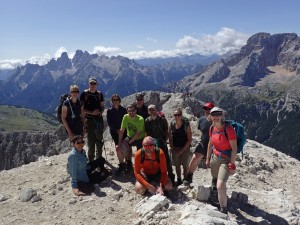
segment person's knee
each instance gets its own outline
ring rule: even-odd
[[[219,180],[218,178],[217,183],[217,189],[218,191],[222,191],[226,189],[226,182],[222,180]]]
[[[135,190],[137,194],[139,194],[143,195],[145,193],[146,189],[146,188],[139,183],[136,183],[135,186]]]

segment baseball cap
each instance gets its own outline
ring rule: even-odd
[[[136,96],[136,99],[143,99],[144,97],[144,95],[140,93],[139,92]]]
[[[223,114],[223,110],[221,108],[217,107],[213,107],[210,111],[210,114],[213,115],[222,115]]]
[[[156,106],[153,104],[152,104],[148,106],[148,110],[153,109],[157,110],[156,109]]]
[[[203,104],[203,109],[212,109],[214,106],[215,105],[211,102],[207,102]]]
[[[89,83],[93,82],[98,83],[96,78],[95,77],[91,77],[90,79],[89,77]]]

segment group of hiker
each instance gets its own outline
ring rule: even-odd
[[[174,110],[172,119],[169,123],[163,113],[158,110],[156,105],[145,106],[143,94],[137,94],[135,102],[125,107],[121,106],[121,97],[115,93],[111,98],[112,107],[107,110],[107,121],[110,133],[116,149],[116,153],[119,163],[118,167],[115,172],[115,176],[134,173],[136,179],[135,188],[136,193],[144,195],[148,192],[152,194],[164,194],[173,188],[180,186],[189,186],[193,181],[193,174],[196,170],[201,160],[205,160],[206,166],[211,169],[212,178],[212,186],[217,190],[221,213],[227,213],[227,206],[226,183],[230,175],[235,172],[235,163],[237,152],[237,139],[235,131],[232,126],[225,124],[224,111],[210,102],[203,104],[204,116],[199,119],[198,128],[202,133],[200,141],[192,155],[190,150],[192,139],[192,131],[189,121],[183,114],[180,108]],[[102,182],[111,173],[104,167],[105,161],[102,155],[104,124],[103,120],[104,100],[102,93],[97,88],[98,83],[96,78],[92,77],[89,81],[89,88],[81,93],[79,98],[79,87],[75,85],[70,85],[70,97],[64,101],[61,116],[62,121],[73,147],[68,159],[68,167],[71,177],[72,190],[75,195],[85,195],[93,190],[93,184]],[[87,134],[88,150],[87,155],[83,148],[85,134]],[[132,147],[136,147],[133,164],[132,160]],[[174,165],[176,176],[173,172]]]

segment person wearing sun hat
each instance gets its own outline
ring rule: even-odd
[[[172,187],[172,183],[170,179],[167,174],[167,170],[166,159],[163,151],[155,146],[155,139],[149,136],[145,136],[142,143],[143,147],[137,151],[135,155],[134,168],[134,174],[137,180],[135,186],[135,190],[137,194],[144,195],[147,190],[152,194],[159,194],[164,195],[164,189],[169,191]],[[159,160],[156,158],[158,157],[156,151],[159,151]]]
[[[104,110],[104,99],[103,95],[101,91],[97,90],[98,82],[94,76],[89,79],[89,88],[81,93],[80,98],[81,102],[83,103],[83,107],[85,115],[87,127],[88,153],[89,162],[102,156],[102,149],[104,144],[103,140],[104,124],[102,114]]]
[[[206,157],[207,153],[207,148],[209,140],[209,129],[212,123],[211,120],[210,115],[210,111],[214,106],[215,105],[211,102],[208,102],[204,103],[202,108],[204,112],[204,116],[200,117],[200,118],[198,122],[198,128],[201,132],[201,138],[199,144],[198,144],[190,161],[187,175],[184,179],[183,184],[184,186],[188,186],[192,183],[193,175],[194,172],[197,168],[199,164],[200,160],[204,159]]]
[[[230,125],[225,123],[224,110],[218,107],[214,107],[209,111],[211,116],[213,125],[211,127],[209,131],[209,141],[207,151],[206,164],[208,168],[211,168],[212,177],[217,179],[217,186],[218,198],[221,212],[227,214],[227,201],[226,184],[228,180],[230,175],[234,174],[235,170],[236,170],[235,163],[237,152],[237,139],[236,134],[234,128]],[[226,132],[227,136],[225,136],[225,128]]]

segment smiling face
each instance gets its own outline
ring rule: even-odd
[[[80,136],[75,136],[73,142],[72,140],[73,146],[77,151],[82,151],[85,143],[82,137]]]
[[[127,110],[128,115],[132,118],[135,118],[136,114],[136,110],[135,107],[128,107]]]

